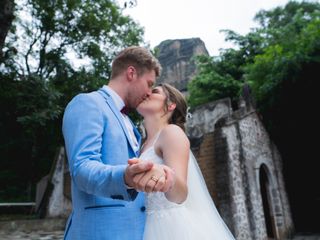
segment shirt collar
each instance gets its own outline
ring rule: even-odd
[[[112,99],[115,103],[116,106],[119,111],[121,111],[121,110],[125,105],[124,101],[123,100],[113,89],[106,85],[103,86],[103,87],[110,95]]]

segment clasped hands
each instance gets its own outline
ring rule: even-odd
[[[172,169],[165,165],[152,163],[151,161],[143,161],[139,159],[136,158],[128,160],[128,166],[125,172],[125,181],[128,186],[134,188],[138,191],[147,192],[147,193],[154,192],[168,192],[173,187],[175,180],[175,174]]]

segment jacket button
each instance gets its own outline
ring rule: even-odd
[[[143,212],[146,210],[145,206],[144,206],[139,209]]]

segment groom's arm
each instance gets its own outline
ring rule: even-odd
[[[124,197],[124,200],[133,200],[136,194],[131,195],[126,186],[124,179],[124,174],[127,168],[127,165],[107,165],[101,162],[101,158],[102,138],[104,127],[103,117],[98,105],[94,99],[90,95],[81,94],[74,98],[71,103],[67,106],[63,119],[63,132],[71,176],[78,189],[91,194],[104,197],[111,197],[115,195],[120,195]]]

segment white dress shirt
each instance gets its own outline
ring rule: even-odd
[[[135,152],[138,151],[139,147],[136,137],[134,133],[132,124],[129,118],[126,114],[121,113],[122,116],[125,124],[130,136],[131,140],[133,144],[134,149],[133,149]],[[115,104],[117,109],[121,112],[121,110],[125,105],[125,104],[122,98],[112,89],[109,86],[105,85],[103,87],[110,95]]]

